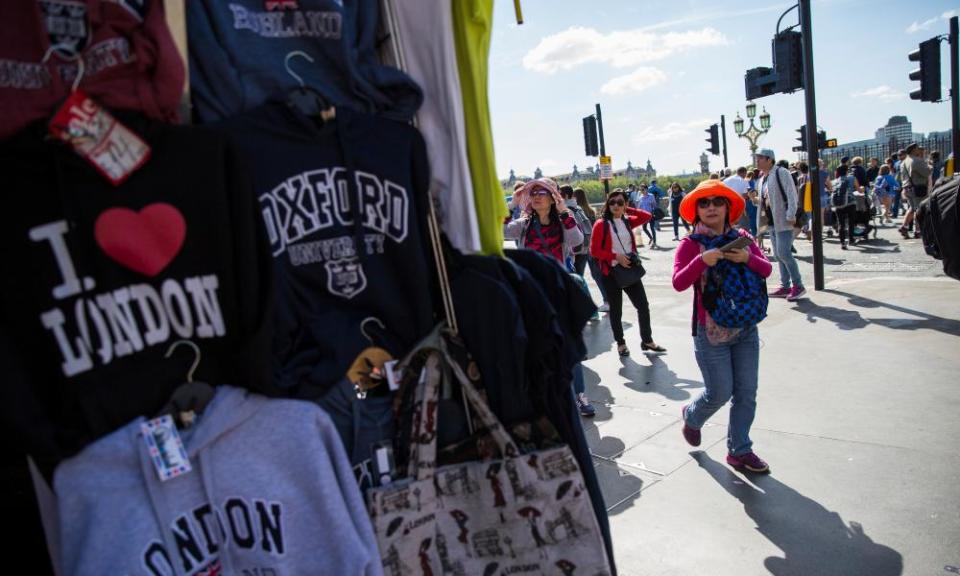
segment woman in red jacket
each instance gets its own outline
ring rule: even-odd
[[[641,279],[626,288],[620,288],[612,273],[613,268],[619,266],[625,269],[641,266],[637,251],[633,229],[653,220],[651,213],[627,206],[627,198],[622,188],[617,188],[609,194],[601,212],[601,218],[595,222],[591,238],[590,253],[600,265],[602,280],[609,306],[608,318],[621,356],[629,356],[629,350],[625,342],[622,325],[622,304],[624,291],[637,310],[640,326],[642,351],[663,352],[667,350],[654,342],[651,329],[649,305]]]

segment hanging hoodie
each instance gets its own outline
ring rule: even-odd
[[[426,226],[429,174],[424,143],[418,131],[408,124],[338,108],[335,119],[320,125],[283,103],[271,103],[220,125],[237,144],[251,173],[274,259],[276,274],[276,313],[274,343],[274,378],[277,385],[298,398],[317,398],[341,379],[360,351],[374,343],[399,358],[433,328],[431,257]],[[362,320],[376,317],[383,329],[369,322],[370,341],[360,331]]]
[[[195,114],[203,123],[219,120],[256,107],[273,97],[279,97],[300,85],[287,68],[303,80],[307,86],[323,94],[330,103],[406,121],[412,118],[422,100],[420,88],[404,72],[379,64],[376,54],[376,33],[379,17],[379,0],[190,0],[187,4],[191,85]],[[307,56],[290,56],[298,52]]]
[[[143,417],[95,443],[57,469],[54,482],[59,508],[63,571],[64,576],[138,575],[293,574],[381,575],[381,564],[369,519],[344,451],[328,416],[315,404],[292,400],[273,400],[223,385],[194,426],[180,433],[193,470],[161,483],[141,431]]]
[[[6,373],[0,395],[3,423],[15,430],[26,452],[34,455],[46,468],[140,415],[156,413],[187,374],[193,356],[178,349],[170,360],[163,357],[170,345],[180,339],[192,339],[203,351],[196,379],[212,383],[231,382],[257,389],[269,383],[270,262],[262,223],[241,163],[222,135],[206,129],[174,126],[151,121],[136,114],[115,114],[153,149],[152,157],[120,186],[114,186],[67,146],[45,138],[46,123],[35,125],[0,146],[0,171],[4,176],[6,206],[0,217],[0,330],[7,335],[0,357],[17,357],[23,369],[18,374]]]
[[[7,138],[33,121],[51,116],[60,102],[68,95],[81,67],[72,55],[82,55],[84,68],[79,87],[101,104],[114,108],[140,111],[155,119],[171,121],[176,119],[185,76],[183,64],[166,24],[162,0],[123,1],[91,0],[3,0],[3,17],[0,21],[0,111],[0,140]]]

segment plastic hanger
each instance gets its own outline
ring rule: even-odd
[[[298,82],[299,88],[293,90],[288,96],[288,104],[298,110],[305,115],[319,119],[324,122],[336,118],[336,109],[326,101],[323,95],[314,89],[307,86],[302,77],[292,70],[290,63],[291,59],[296,56],[304,58],[312,64],[315,59],[305,52],[297,50],[287,54],[284,60],[284,66],[288,74]]]
[[[199,348],[194,342],[187,340],[179,340],[171,344],[166,353],[164,358],[170,358],[177,347],[181,345],[189,346],[194,351],[194,358],[186,377],[186,381],[175,390],[167,403],[161,410],[158,416],[172,415],[179,427],[188,428],[194,423],[198,414],[203,412],[206,407],[215,395],[215,390],[211,385],[201,382],[195,382],[193,378],[201,359],[201,352]]]

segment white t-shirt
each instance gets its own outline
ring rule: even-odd
[[[612,251],[616,254],[629,254],[632,250],[633,242],[632,233],[626,221],[622,218],[612,219],[615,237],[611,237],[611,243]],[[620,265],[615,259],[611,265]]]
[[[736,192],[742,195],[747,192],[748,184],[746,180],[738,175],[735,174],[723,180],[724,184]]]

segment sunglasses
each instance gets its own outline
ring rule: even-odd
[[[548,196],[551,194],[547,191],[542,189],[533,190],[530,194],[531,197]]]
[[[715,207],[721,207],[727,205],[727,199],[720,197],[713,197],[709,198],[702,198],[697,201],[697,208],[708,208],[711,204]]]
[[[624,204],[625,204],[623,200],[612,200],[609,202],[609,206],[624,206]]]

